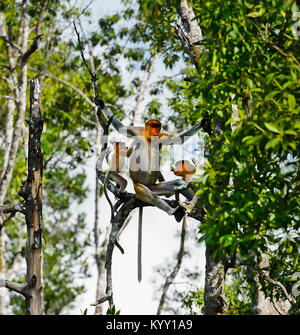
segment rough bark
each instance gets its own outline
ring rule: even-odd
[[[206,245],[206,260],[205,277],[204,300],[204,315],[222,315],[227,313],[227,306],[225,300],[225,273],[224,264],[220,261],[216,260],[213,256],[214,249],[211,245]]]
[[[23,184],[19,193],[25,199],[25,213],[27,230],[26,257],[27,270],[26,275],[26,305],[27,313],[33,315],[39,315],[43,314],[43,282],[42,267],[43,263],[42,250],[42,238],[43,234],[42,225],[42,187],[43,165],[43,156],[41,150],[41,146],[40,139],[43,127],[40,104],[41,104],[41,91],[39,83],[37,79],[31,80],[30,95],[30,116],[27,122],[29,126],[28,166],[28,175],[27,179]]]
[[[254,299],[252,303],[253,307],[253,314],[256,315],[277,315],[279,314],[274,307],[273,303],[272,302],[269,298],[266,298],[262,290],[261,291],[261,286],[259,278],[260,278],[259,272],[256,272],[253,278],[256,286],[256,293]],[[262,260],[260,264],[259,265],[260,268],[266,268],[269,266],[269,262],[265,254],[262,254]]]
[[[22,2],[20,27],[15,39],[12,33],[12,27],[5,23],[4,15],[0,15],[0,36],[5,43],[6,47],[9,72],[7,79],[8,84],[11,91],[9,95],[8,109],[6,129],[6,136],[4,154],[4,159],[2,172],[0,176],[0,206],[3,205],[11,180],[22,132],[24,133],[24,123],[26,107],[26,96],[28,76],[27,71],[27,63],[29,58],[38,47],[38,43],[41,36],[40,31],[41,25],[48,1],[44,0],[36,26],[36,35],[32,44],[28,47],[28,40],[30,31],[28,14],[26,1]],[[0,269],[0,277],[5,279],[5,250],[4,246],[5,234],[4,228],[0,235],[0,258],[3,266]],[[6,314],[6,298],[1,292],[0,297],[0,314]],[[15,123],[13,126],[13,119],[15,108],[17,108],[17,114]],[[20,62],[20,70],[18,74],[17,67],[18,62]],[[25,156],[27,159],[27,151],[25,148]],[[24,144],[28,140],[24,137]]]
[[[177,37],[178,36],[185,51],[187,52],[194,64],[197,69],[199,68],[199,62],[200,56],[204,49],[204,46],[198,44],[202,42],[202,34],[201,29],[196,19],[195,20],[195,15],[192,7],[188,5],[187,0],[182,0],[180,4],[179,8],[177,8],[177,12],[181,19],[184,29],[184,30],[178,25],[176,28]]]

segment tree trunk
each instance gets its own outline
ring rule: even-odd
[[[223,263],[213,258],[214,249],[211,245],[206,245],[206,264],[205,277],[204,300],[204,315],[221,315],[227,313],[227,306],[225,300],[225,272]]]
[[[256,315],[277,315],[279,314],[274,307],[274,306],[270,299],[267,299],[261,289],[261,285],[259,280],[259,276],[258,272],[256,272],[253,278],[254,279],[256,292],[254,299],[252,303],[253,309],[253,314]],[[269,266],[269,262],[265,254],[262,254],[262,260],[260,264],[259,265],[260,268],[266,268]]]
[[[213,258],[214,247],[206,245],[206,266],[205,277],[204,300],[204,314],[226,314],[227,309],[225,299],[225,271],[223,263]],[[202,31],[197,21],[192,7],[188,5],[187,0],[181,0],[181,2],[177,12],[181,18],[184,29],[179,26],[176,29],[176,33],[184,49],[189,55],[197,70],[199,67],[200,56],[204,50],[203,46],[198,44],[202,39]],[[221,130],[215,129],[216,133]]]
[[[41,149],[40,139],[43,127],[40,104],[41,102],[41,91],[39,83],[37,79],[33,79],[30,84],[30,116],[27,122],[29,126],[28,164],[28,175],[27,179],[23,184],[19,193],[25,199],[27,235],[26,250],[26,261],[27,265],[26,280],[26,305],[27,313],[33,315],[42,315],[44,310],[43,297],[42,254],[42,237],[43,233],[42,226],[42,186],[43,164],[43,157]]]
[[[8,77],[9,86],[13,93],[9,99],[8,106],[4,159],[2,172],[0,178],[0,206],[4,205],[4,201],[10,184],[20,140],[21,130],[24,123],[26,104],[27,74],[27,66],[26,62],[21,65],[21,80],[19,83],[15,71],[18,59],[18,55],[15,49],[7,43],[7,58],[10,70],[11,71]],[[22,28],[19,32],[19,39],[22,40],[21,51],[25,52],[27,48],[29,32],[28,20],[24,8],[25,4],[24,2],[22,12]],[[6,261],[5,250],[5,230],[3,229],[0,235],[0,257],[2,265],[0,269],[0,277],[5,278],[6,274],[5,259]],[[6,314],[7,292],[0,294],[0,314]],[[10,41],[10,37],[6,30],[4,16],[1,15],[0,19],[2,27],[0,32]],[[13,128],[13,120],[15,108],[15,101],[17,101],[18,112],[15,125]]]

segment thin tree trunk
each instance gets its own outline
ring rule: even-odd
[[[213,256],[214,249],[211,245],[206,245],[206,262],[205,277],[204,300],[204,315],[221,315],[227,313],[227,306],[225,300],[225,272],[223,263],[217,260]]]
[[[6,272],[5,259],[6,261],[5,254],[6,254],[5,245],[4,228],[2,228],[2,230],[0,233],[0,278],[6,278]],[[0,315],[4,315],[6,314],[7,294],[7,289],[4,287],[0,287]],[[0,215],[0,219],[1,221],[1,217]]]
[[[255,284],[255,292],[256,290],[255,296],[252,302],[253,310],[253,314],[258,315],[277,315],[279,314],[274,307],[274,306],[270,299],[266,299],[265,295],[261,289],[261,285],[259,279],[259,274],[260,273],[256,272],[253,277]],[[266,268],[269,266],[269,262],[265,254],[262,254],[262,260],[260,264],[259,265],[260,268]]]
[[[133,115],[131,123],[132,126],[134,126],[136,122],[143,121],[141,120],[142,114],[140,110],[140,107],[147,93],[150,83],[151,76],[153,72],[155,63],[158,58],[161,54],[159,53],[154,55],[150,63],[148,64],[147,65],[145,70],[146,74],[145,78],[142,82],[140,88],[136,101],[135,107],[133,111]]]
[[[98,225],[99,221],[100,201],[100,184],[98,178],[96,174],[95,189],[95,207],[94,230],[95,254],[95,258],[97,270],[96,295],[96,301],[105,294],[105,266],[106,252],[108,241],[108,231],[106,231],[103,244],[100,247],[99,242],[99,229]],[[100,153],[101,147],[101,128],[99,124],[96,124],[96,152],[97,158]],[[103,305],[101,304],[96,306],[95,310],[95,314],[103,314]]]
[[[26,247],[26,261],[27,265],[26,280],[26,305],[27,313],[31,315],[39,315],[43,314],[44,307],[43,298],[43,280],[42,267],[43,263],[42,246],[42,238],[43,234],[42,225],[42,187],[43,165],[43,156],[41,150],[41,146],[40,139],[43,127],[40,104],[41,102],[41,91],[39,83],[37,79],[31,80],[30,95],[30,116],[28,120],[29,130],[28,163],[28,175],[27,179],[23,184],[19,193],[25,199],[26,213],[27,238]]]
[[[4,155],[3,170],[0,176],[0,206],[3,205],[11,180],[21,137],[23,131],[25,146],[27,143],[26,132],[24,124],[26,107],[26,97],[28,76],[27,69],[27,64],[29,57],[37,50],[40,37],[40,30],[44,15],[48,4],[48,0],[44,0],[38,18],[35,29],[36,36],[28,49],[30,28],[29,27],[29,18],[27,8],[27,1],[22,1],[20,26],[19,30],[15,33],[16,37],[16,43],[12,32],[12,28],[9,24],[6,24],[4,16],[0,14],[0,36],[5,42],[7,53],[7,60],[9,69],[9,73],[7,81],[11,90],[10,100],[14,103],[8,102],[8,112],[6,130],[6,138]],[[0,258],[3,266],[0,269],[0,277],[5,278],[5,267],[4,228],[0,236]],[[0,293],[0,314],[5,314],[6,306]],[[17,106],[17,114],[15,124],[13,127],[14,110]],[[25,157],[28,158],[27,147],[25,150]],[[19,62],[21,70],[17,71]]]
[[[14,73],[18,57],[17,51],[7,43],[7,57],[9,65],[11,71],[9,75],[8,82],[13,93],[10,97],[8,102],[5,146],[3,166],[0,178],[0,206],[4,205],[4,201],[10,184],[14,167],[20,139],[21,129],[24,123],[26,104],[27,72],[27,68],[22,67],[21,74],[22,81],[19,90],[18,80],[16,74]],[[6,278],[6,268],[5,263],[6,259],[5,252],[5,230],[3,227],[0,237],[0,261],[2,265],[0,268],[0,278]],[[0,315],[6,314],[7,294],[6,290],[0,293]],[[23,37],[22,50],[26,51],[28,36],[28,25],[26,19],[24,18],[24,25],[22,33]],[[2,31],[3,36],[9,39],[9,34],[7,34],[5,27],[4,17],[1,17]],[[13,125],[14,114],[17,100],[18,112],[15,127]],[[20,91],[25,92],[25,101],[21,102],[22,98],[24,98],[24,94],[20,96]]]

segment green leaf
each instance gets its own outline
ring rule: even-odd
[[[293,95],[289,94],[288,97],[289,108],[291,111],[295,109],[296,103],[295,97]]]
[[[249,17],[258,17],[263,15],[265,11],[265,10],[264,8],[260,8],[260,10],[256,12],[252,12],[247,15]]]
[[[232,244],[234,240],[235,237],[233,235],[229,234],[225,235],[220,238],[220,242],[222,243],[224,247],[226,247]]]
[[[246,145],[254,145],[259,142],[262,138],[262,135],[257,135],[259,136],[249,136],[249,137],[246,141]]]
[[[284,134],[297,136],[297,132],[293,130],[289,129],[285,131],[284,130]]]
[[[275,124],[271,123],[265,122],[265,125],[267,129],[271,131],[279,134],[280,132]]]
[[[271,148],[275,148],[281,141],[281,138],[277,137],[269,141],[268,142],[265,147],[266,151],[267,150]]]
[[[292,146],[292,149],[296,150],[297,147],[295,142],[289,142],[288,144],[291,148]]]

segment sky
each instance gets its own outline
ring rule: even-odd
[[[117,309],[124,315],[135,315],[156,314],[159,301],[153,298],[154,292],[153,279],[157,278],[155,267],[171,261],[176,266],[176,255],[179,249],[180,241],[179,232],[181,228],[181,223],[177,223],[173,216],[169,216],[157,208],[144,208],[143,219],[143,234],[142,263],[143,271],[141,284],[137,279],[137,245],[138,211],[134,212],[132,219],[122,234],[119,241],[125,250],[125,255],[121,254],[117,248],[114,249],[112,270],[114,301]],[[84,280],[84,284],[87,289],[86,293],[78,298],[72,313],[79,314],[87,308],[89,314],[94,314],[94,308],[89,305],[95,302],[96,281],[97,279],[96,266],[92,260],[92,277]],[[197,244],[196,240],[199,236],[189,239],[193,257],[183,259],[183,264],[188,265],[190,272],[198,266],[201,274],[198,287],[203,287],[205,266],[204,247]],[[88,174],[88,181],[91,197],[86,200],[78,211],[84,210],[88,214],[87,221],[92,237],[94,206],[94,196],[95,164],[96,158],[92,158],[87,164]],[[97,18],[96,22],[104,15],[110,15],[120,8],[120,0],[94,0],[92,4],[92,16]],[[109,223],[110,210],[106,199],[102,196],[101,203],[101,222]],[[187,231],[196,231],[197,221],[188,218]],[[129,182],[127,191],[133,192],[132,182]],[[161,74],[161,68],[158,63],[155,68],[160,70],[153,75]],[[165,178],[175,178],[170,171],[168,176],[164,173]],[[188,288],[190,284],[186,283],[177,288]],[[160,278],[160,285],[164,285],[164,279]],[[105,302],[105,310],[109,306]]]

